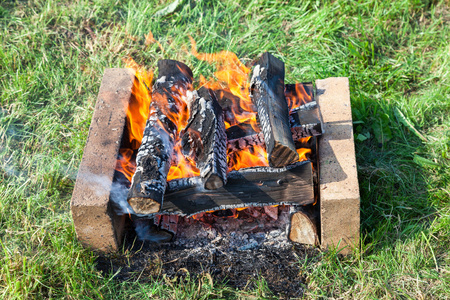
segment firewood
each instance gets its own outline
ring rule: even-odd
[[[301,212],[297,212],[292,215],[290,229],[289,238],[291,241],[303,244],[316,245],[318,244],[318,237],[316,227],[307,215]]]
[[[198,177],[192,177],[190,180],[180,179],[171,180],[166,191],[164,204],[161,210],[162,213],[176,213],[182,215],[192,215],[200,212],[207,211],[240,207],[258,206],[284,204],[306,205],[314,203],[314,197],[311,162],[299,162],[281,168],[263,167],[259,167],[244,169],[237,171],[231,171],[228,175],[228,181],[226,185],[216,190],[205,190],[199,183]],[[175,186],[176,190],[169,190]]]
[[[172,60],[158,60],[159,75],[154,85],[152,95],[152,101],[150,105],[150,111],[141,145],[136,158],[136,171],[133,177],[127,199],[134,212],[138,214],[151,214],[159,211],[162,204],[167,180],[167,175],[170,168],[173,153],[174,141],[177,135],[177,126],[169,116],[180,113],[179,101],[185,101],[188,92],[192,86],[193,75],[191,70],[183,63]]]
[[[269,165],[273,167],[281,167],[298,161],[298,156],[290,130],[289,119],[289,112],[284,93],[284,63],[267,52],[266,51],[255,65],[251,82],[251,90],[252,100],[257,108],[258,117],[264,137]]]
[[[231,152],[237,151],[244,150],[253,146],[261,146],[265,145],[264,135],[261,132],[256,134],[243,137],[231,140],[228,140],[227,145],[227,149],[228,153]]]
[[[200,174],[204,181],[204,188],[209,190],[220,188],[226,183],[227,175],[227,157],[226,138],[224,119],[222,109],[217,101],[216,97],[210,89],[203,87],[196,92],[197,94],[190,107],[190,117],[181,140],[181,143],[184,155],[196,163],[197,168],[200,170]]]

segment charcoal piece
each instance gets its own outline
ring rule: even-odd
[[[202,87],[195,93],[197,94],[191,104],[190,109],[190,118],[182,136],[181,142],[183,153],[186,157],[195,162],[197,167],[200,171],[200,175],[203,179],[204,183],[204,188],[209,190],[219,188],[226,184],[227,174],[227,136],[226,138],[224,119],[222,109],[212,91],[208,88]]]
[[[127,198],[128,202],[136,214],[149,214],[158,212],[163,202],[164,193],[166,188],[167,177],[171,164],[173,154],[174,140],[177,135],[177,125],[172,121],[171,116],[175,114],[179,114],[181,108],[180,101],[185,101],[189,90],[192,88],[192,83],[193,79],[192,72],[185,64],[172,60],[158,60],[159,75],[153,87],[152,97],[152,101],[150,105],[150,111],[141,145],[136,158],[136,169]]]
[[[252,100],[257,108],[258,117],[264,137],[269,165],[273,167],[281,167],[298,161],[298,156],[294,144],[290,130],[289,119],[289,111],[284,93],[284,63],[276,58],[272,55],[266,52],[262,56],[255,65],[251,82],[251,92]]]

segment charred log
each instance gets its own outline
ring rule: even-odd
[[[314,203],[314,196],[312,180],[312,170],[310,162],[300,162],[281,168],[261,167],[242,169],[238,171],[233,171],[228,174],[228,180],[227,185],[215,190],[205,190],[197,185],[199,181],[194,177],[187,181],[183,179],[178,179],[170,181],[166,192],[164,204],[161,210],[162,213],[174,213],[184,215],[192,215],[200,212],[214,210],[240,207],[257,206],[284,204],[305,205]],[[174,191],[169,189],[174,187],[181,190]],[[185,189],[179,189],[184,184]]]
[[[227,139],[230,140],[236,139],[247,136],[253,135],[259,133],[259,131],[255,131],[252,125],[246,123],[242,123],[237,125],[232,126],[227,129],[226,130]]]
[[[166,188],[167,176],[171,163],[174,143],[177,133],[177,127],[170,117],[175,114],[179,114],[183,106],[181,105],[192,86],[193,75],[191,70],[183,63],[172,60],[160,60],[158,63],[159,75],[154,85],[152,95],[152,101],[150,107],[150,111],[141,145],[136,158],[136,169],[127,198],[130,205],[136,214],[149,214],[158,212],[163,202],[164,193]]]
[[[251,83],[251,88],[252,102],[257,106],[258,117],[264,137],[268,156],[269,165],[273,167],[281,167],[293,163],[298,160],[298,157],[290,131],[289,120],[289,112],[284,93],[284,63],[270,54],[265,52],[256,64],[254,68]]]
[[[228,153],[242,150],[247,149],[254,146],[264,146],[265,142],[263,133],[257,133],[257,134],[246,136],[239,138],[231,140],[228,140],[227,145],[227,149]]]
[[[195,162],[197,167],[204,182],[204,188],[209,190],[220,188],[226,183],[227,175],[227,158],[226,137],[224,119],[222,109],[212,91],[202,86],[197,92],[196,99],[192,101],[190,111],[190,117],[181,140],[183,154],[191,160]]]

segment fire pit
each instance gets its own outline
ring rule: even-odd
[[[234,243],[233,235],[251,235],[244,244],[235,245],[237,249],[243,250],[278,239],[285,243],[290,241],[315,245],[319,243],[322,247],[337,246],[347,253],[359,242],[359,192],[356,171],[348,82],[347,78],[332,78],[316,81],[316,93],[312,84],[284,84],[284,63],[266,52],[255,64],[251,81],[232,79],[225,88],[201,77],[200,89],[194,91],[192,71],[183,63],[164,59],[158,63],[159,74],[151,90],[151,74],[129,69],[109,69],[105,71],[72,199],[71,207],[77,235],[83,244],[102,251],[115,250],[122,244],[126,231],[132,228],[140,239],[186,246],[197,242],[196,238],[204,238],[213,243],[223,238],[225,232],[230,235],[229,243]],[[251,72],[236,59],[239,75]],[[218,59],[195,51],[197,57],[204,60]]]

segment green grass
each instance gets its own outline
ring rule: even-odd
[[[211,75],[214,69],[183,51],[189,44],[188,34],[194,37],[201,52],[214,52],[225,49],[235,52],[245,63],[249,63],[264,51],[270,51],[286,62],[288,82],[309,81],[334,76],[349,76],[361,197],[361,247],[351,256],[343,258],[334,251],[324,252],[321,259],[301,262],[308,279],[307,298],[410,299],[441,299],[450,297],[450,109],[450,9],[448,1],[395,0],[391,1],[240,1],[183,1],[174,13],[161,16],[153,15],[168,4],[139,1],[0,1],[0,299],[64,298],[75,299],[140,299],[271,298],[263,279],[254,291],[235,291],[206,278],[185,283],[143,281],[139,276],[123,283],[99,273],[95,265],[95,253],[82,248],[76,238],[69,209],[70,199],[104,68],[124,66],[123,59],[129,55],[152,70],[160,58],[179,59],[192,67],[195,75]],[[155,44],[145,46],[145,36],[150,30],[163,47],[164,52]]]

